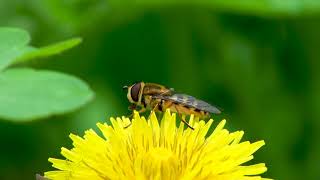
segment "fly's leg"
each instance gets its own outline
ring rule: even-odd
[[[194,130],[194,128],[190,125],[188,123],[182,116],[181,118],[181,114],[178,113],[178,115],[183,123],[185,123],[190,129]]]
[[[158,103],[153,107],[152,112],[156,112],[155,111],[158,107],[160,103]]]
[[[134,110],[136,110],[136,106],[135,105],[131,105],[130,104],[129,109],[133,111]],[[138,112],[139,114],[145,112],[146,110],[146,108],[141,108]],[[130,121],[130,125],[129,123],[128,125],[124,127],[125,129],[131,126],[132,123]],[[131,116],[130,114],[129,118],[130,120],[133,116],[133,113],[131,113]]]
[[[137,106],[135,104],[131,104],[128,108],[129,111],[130,109],[131,113],[128,117],[129,117],[130,120],[133,116],[133,111],[137,109]]]
[[[152,110],[149,115],[148,118],[149,120],[153,111],[154,113],[155,111],[158,107],[160,103],[158,102],[152,109]]]
[[[173,106],[177,112],[178,115],[182,122],[187,125],[190,129],[194,130],[194,128],[190,125],[188,123],[181,115],[181,114],[178,109],[174,106]]]

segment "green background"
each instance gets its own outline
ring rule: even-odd
[[[231,130],[246,130],[244,139],[254,141],[262,139],[266,141],[266,145],[255,154],[254,162],[266,162],[269,171],[263,176],[278,179],[320,179],[320,139],[320,1],[312,0],[294,0],[288,1],[266,0],[254,1],[190,0],[186,1],[178,0],[138,0],[134,1],[124,0],[65,0],[14,0],[10,1],[0,0],[0,26],[20,27],[27,30],[31,33],[33,45],[41,46],[75,36],[83,37],[82,45],[60,55],[37,61],[32,61],[29,65],[34,68],[55,70],[77,76],[87,82],[95,92],[95,99],[85,106],[71,113],[23,123],[15,123],[0,120],[0,179],[34,179],[35,174],[54,169],[47,161],[47,157],[59,157],[60,146],[71,147],[71,142],[67,136],[70,132],[82,135],[85,129],[96,128],[94,123],[107,121],[109,117],[129,114],[127,109],[128,103],[121,87],[137,81],[154,82],[163,84],[217,105],[224,110],[224,114],[214,117],[217,122],[224,118],[227,119],[227,128]]]

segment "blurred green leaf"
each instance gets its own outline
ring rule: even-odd
[[[58,54],[75,46],[81,43],[83,39],[79,38],[72,38],[72,39],[60,42],[44,47],[38,49],[30,46],[27,46],[24,48],[25,52],[19,57],[15,60],[15,63],[24,62],[33,59],[37,58],[46,57],[53,55]]]
[[[30,39],[29,33],[21,29],[13,28],[8,28],[0,28],[0,71],[4,69],[10,65],[14,63],[23,62],[36,58],[45,57],[57,54],[69,49],[81,43],[82,39],[80,38],[72,38],[72,39],[56,43],[45,47],[39,48],[32,47],[27,45],[29,43]]]
[[[32,69],[22,68],[17,68],[13,69],[10,69],[0,73],[0,82],[1,86],[0,91],[0,118],[15,121],[26,121],[38,118],[49,117],[47,116],[65,113],[73,110],[83,105],[93,98],[93,93],[87,85],[82,81],[72,76],[63,74],[56,72],[42,70],[38,71]]]
[[[189,5],[190,6],[204,7],[210,9],[215,9],[221,11],[229,12],[233,13],[250,14],[262,16],[285,16],[308,15],[320,14],[320,1],[312,0],[292,0],[288,1],[272,0],[248,0],[242,1],[220,0],[190,0],[184,1],[174,0],[176,1],[168,0],[155,0],[151,1],[145,0],[137,0],[135,3],[143,7],[156,8],[167,6],[176,6],[176,7]]]
[[[15,28],[5,27],[1,27],[0,30],[0,39],[1,39],[0,43],[0,47],[1,53],[8,48],[20,47],[25,45],[30,42],[30,37],[28,33],[24,30]]]
[[[1,28],[0,29],[0,71],[7,67],[9,65],[10,65],[13,60],[19,56],[20,56],[23,51],[23,48],[29,43],[30,39],[30,38],[29,34],[25,31],[20,29],[3,27]]]

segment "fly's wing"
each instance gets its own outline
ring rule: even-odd
[[[219,109],[201,100],[199,100],[189,95],[183,94],[175,94],[171,96],[165,96],[157,95],[153,97],[166,100],[170,100],[174,102],[175,102],[191,107],[204,111],[216,114],[220,114],[221,112]]]

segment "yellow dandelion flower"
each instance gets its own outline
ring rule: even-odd
[[[159,126],[158,120],[153,112],[148,121],[135,112],[131,127],[125,128],[131,121],[125,117],[115,119],[111,118],[112,125],[98,123],[97,125],[105,138],[99,136],[95,131],[91,130],[86,131],[83,138],[73,134],[70,135],[74,147],[70,150],[62,148],[61,153],[67,160],[51,158],[49,160],[57,170],[53,171],[45,172],[45,177],[49,179],[58,180],[70,179],[81,180],[128,179],[203,179],[226,180],[236,180],[263,179],[259,175],[267,170],[264,163],[252,165],[241,165],[253,159],[252,154],[265,144],[263,140],[253,143],[247,142],[240,142],[243,135],[243,131],[230,132],[223,128],[226,122],[225,120],[221,121],[210,135],[206,136],[209,129],[213,121],[212,119],[207,122],[203,121],[197,121],[192,115],[188,121],[194,128],[194,130],[184,128],[184,124],[180,123],[180,127],[176,127],[176,115],[166,111]]]

